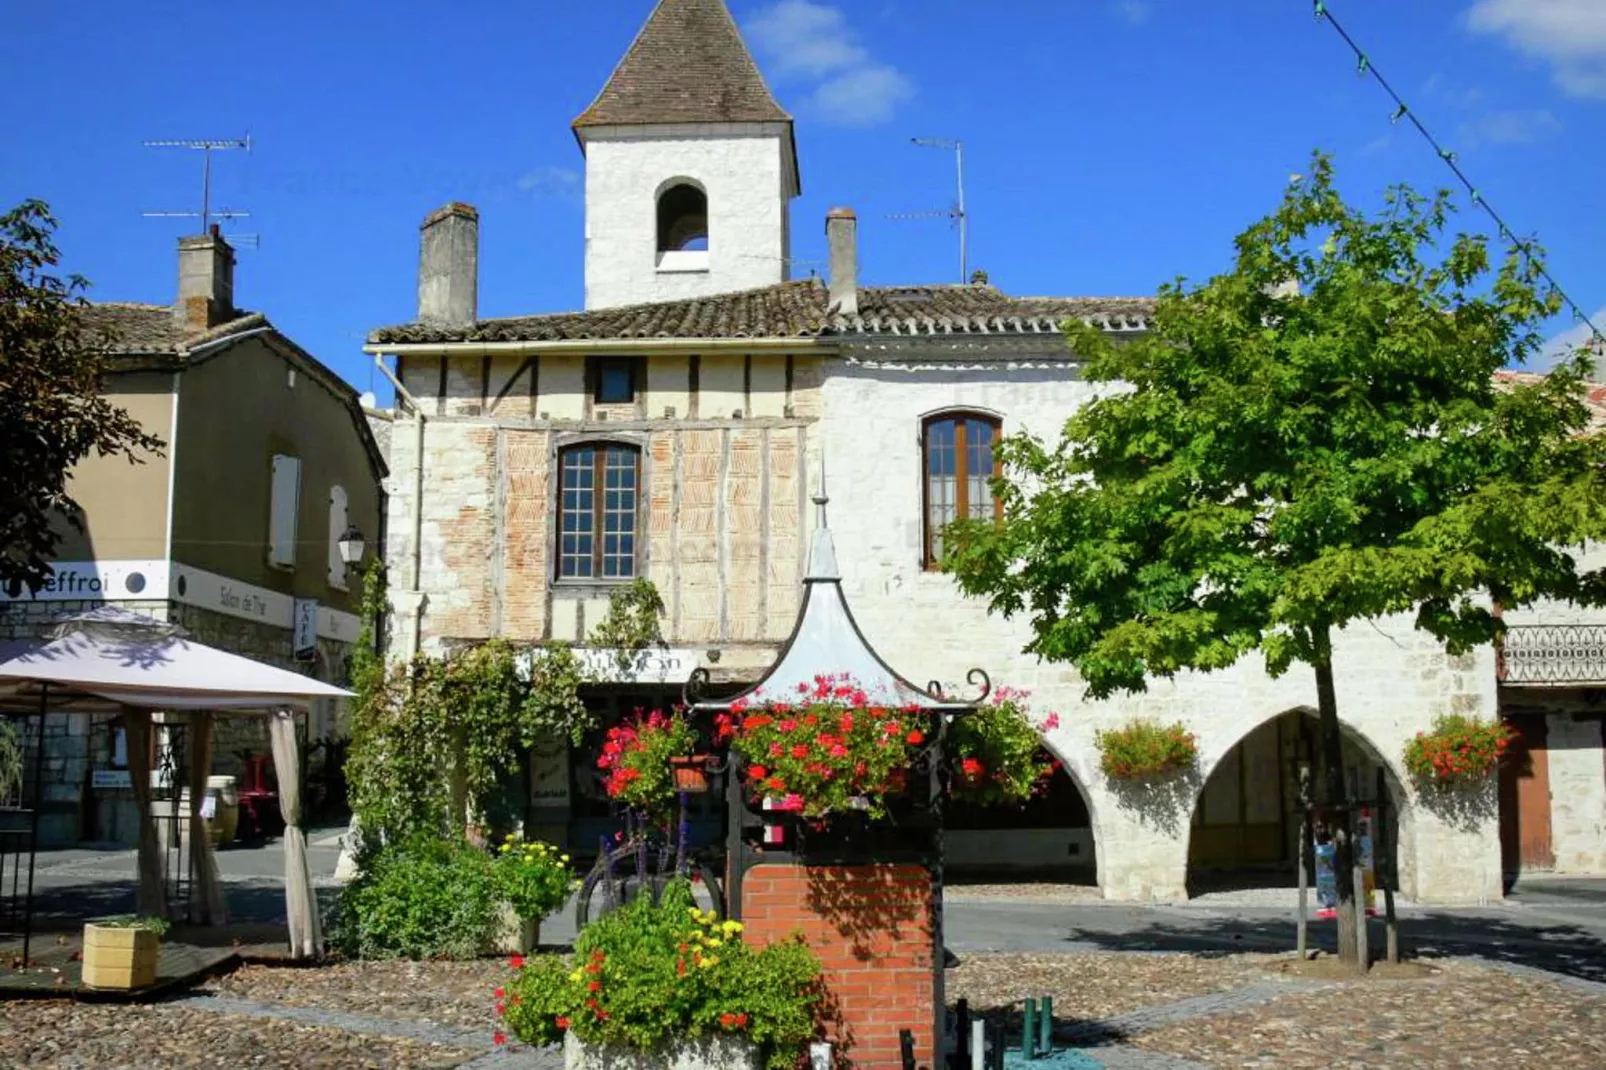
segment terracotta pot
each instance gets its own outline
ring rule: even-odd
[[[84,984],[92,987],[130,990],[147,987],[156,983],[160,938],[155,932],[144,928],[104,926],[88,923],[83,928],[82,975]]]
[[[708,756],[697,755],[689,757],[679,757],[671,758],[671,765],[676,791],[693,794],[707,793],[710,789],[706,766]]]

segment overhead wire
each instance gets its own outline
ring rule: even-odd
[[[1573,315],[1576,321],[1588,327],[1595,347],[1606,346],[1606,336],[1579,304],[1569,296],[1528,242],[1518,237],[1501,215],[1471,180],[1457,160],[1456,154],[1441,143],[1389,82],[1371,58],[1330,11],[1326,0],[1313,0],[1314,16],[1330,25],[1355,55],[1358,76],[1373,78],[1397,106],[1391,122],[1408,119],[1466,190],[1473,204],[1483,209],[1498,226],[1500,237],[1517,249],[1538,272]]]

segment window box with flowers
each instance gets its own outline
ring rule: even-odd
[[[1167,725],[1145,720],[1136,720],[1118,728],[1095,732],[1095,742],[1100,752],[1101,769],[1109,779],[1119,781],[1151,780],[1178,774],[1193,767],[1197,759],[1197,740],[1180,721]]]
[[[591,923],[577,938],[573,956],[514,957],[514,976],[494,994],[506,1029],[522,1042],[541,1046],[563,1042],[568,1070],[630,1070],[662,1067],[783,1070],[794,1067],[815,1034],[815,1009],[820,997],[820,963],[799,937],[756,948],[743,941],[742,926],[698,909],[689,883],[677,880],[668,885],[657,903],[644,896]],[[508,1040],[506,1032],[497,1032],[498,1044]]]
[[[1472,786],[1481,782],[1494,773],[1510,746],[1512,734],[1508,726],[1499,721],[1485,721],[1460,715],[1450,715],[1436,719],[1431,732],[1419,732],[1405,745],[1404,760],[1407,770],[1419,784],[1441,787]]]

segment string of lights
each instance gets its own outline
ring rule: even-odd
[[[1357,74],[1362,77],[1371,76],[1397,106],[1391,120],[1396,124],[1407,119],[1427,142],[1465,188],[1473,204],[1483,209],[1498,226],[1501,239],[1509,243],[1536,266],[1539,273],[1571,312],[1576,321],[1588,326],[1594,347],[1606,346],[1606,337],[1585,312],[1565,291],[1534,252],[1528,242],[1518,237],[1495,208],[1473,183],[1458,162],[1456,154],[1446,148],[1430,131],[1417,114],[1396,91],[1366,53],[1329,10],[1326,0],[1313,0],[1315,18],[1330,25],[1356,56]]]

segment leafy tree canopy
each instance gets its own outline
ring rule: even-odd
[[[163,446],[126,412],[100,394],[105,355],[111,339],[87,331],[78,313],[88,283],[77,275],[59,279],[51,270],[60,262],[52,237],[57,223],[43,202],[31,200],[0,216],[0,591],[38,590],[50,577],[50,563],[61,537],[61,519],[82,530],[82,511],[67,491],[67,474],[72,466],[90,455],[123,455],[133,462]]]
[[[1449,234],[1450,199],[1395,187],[1374,219],[1344,204],[1334,187],[1330,161],[1317,154],[1310,174],[1292,182],[1279,209],[1238,237],[1234,269],[1196,288],[1167,285],[1158,298],[1151,333],[1126,345],[1079,324],[1067,328],[1088,380],[1111,386],[1069,419],[1057,447],[1019,436],[1002,444],[1004,521],[959,524],[947,564],[967,594],[986,596],[998,612],[1031,615],[1034,653],[1075,664],[1094,696],[1143,688],[1147,677],[1226,667],[1257,648],[1274,675],[1298,661],[1330,670],[1330,631],[1349,622],[1407,611],[1454,653],[1491,640],[1501,627],[1486,598],[1510,608],[1544,596],[1598,603],[1606,593],[1603,576],[1579,574],[1567,547],[1601,536],[1606,520],[1603,442],[1585,437],[1587,360],[1582,352],[1533,386],[1494,382],[1494,372],[1532,357],[1559,299],[1539,285],[1538,254],[1512,253],[1495,269],[1484,238]]]

